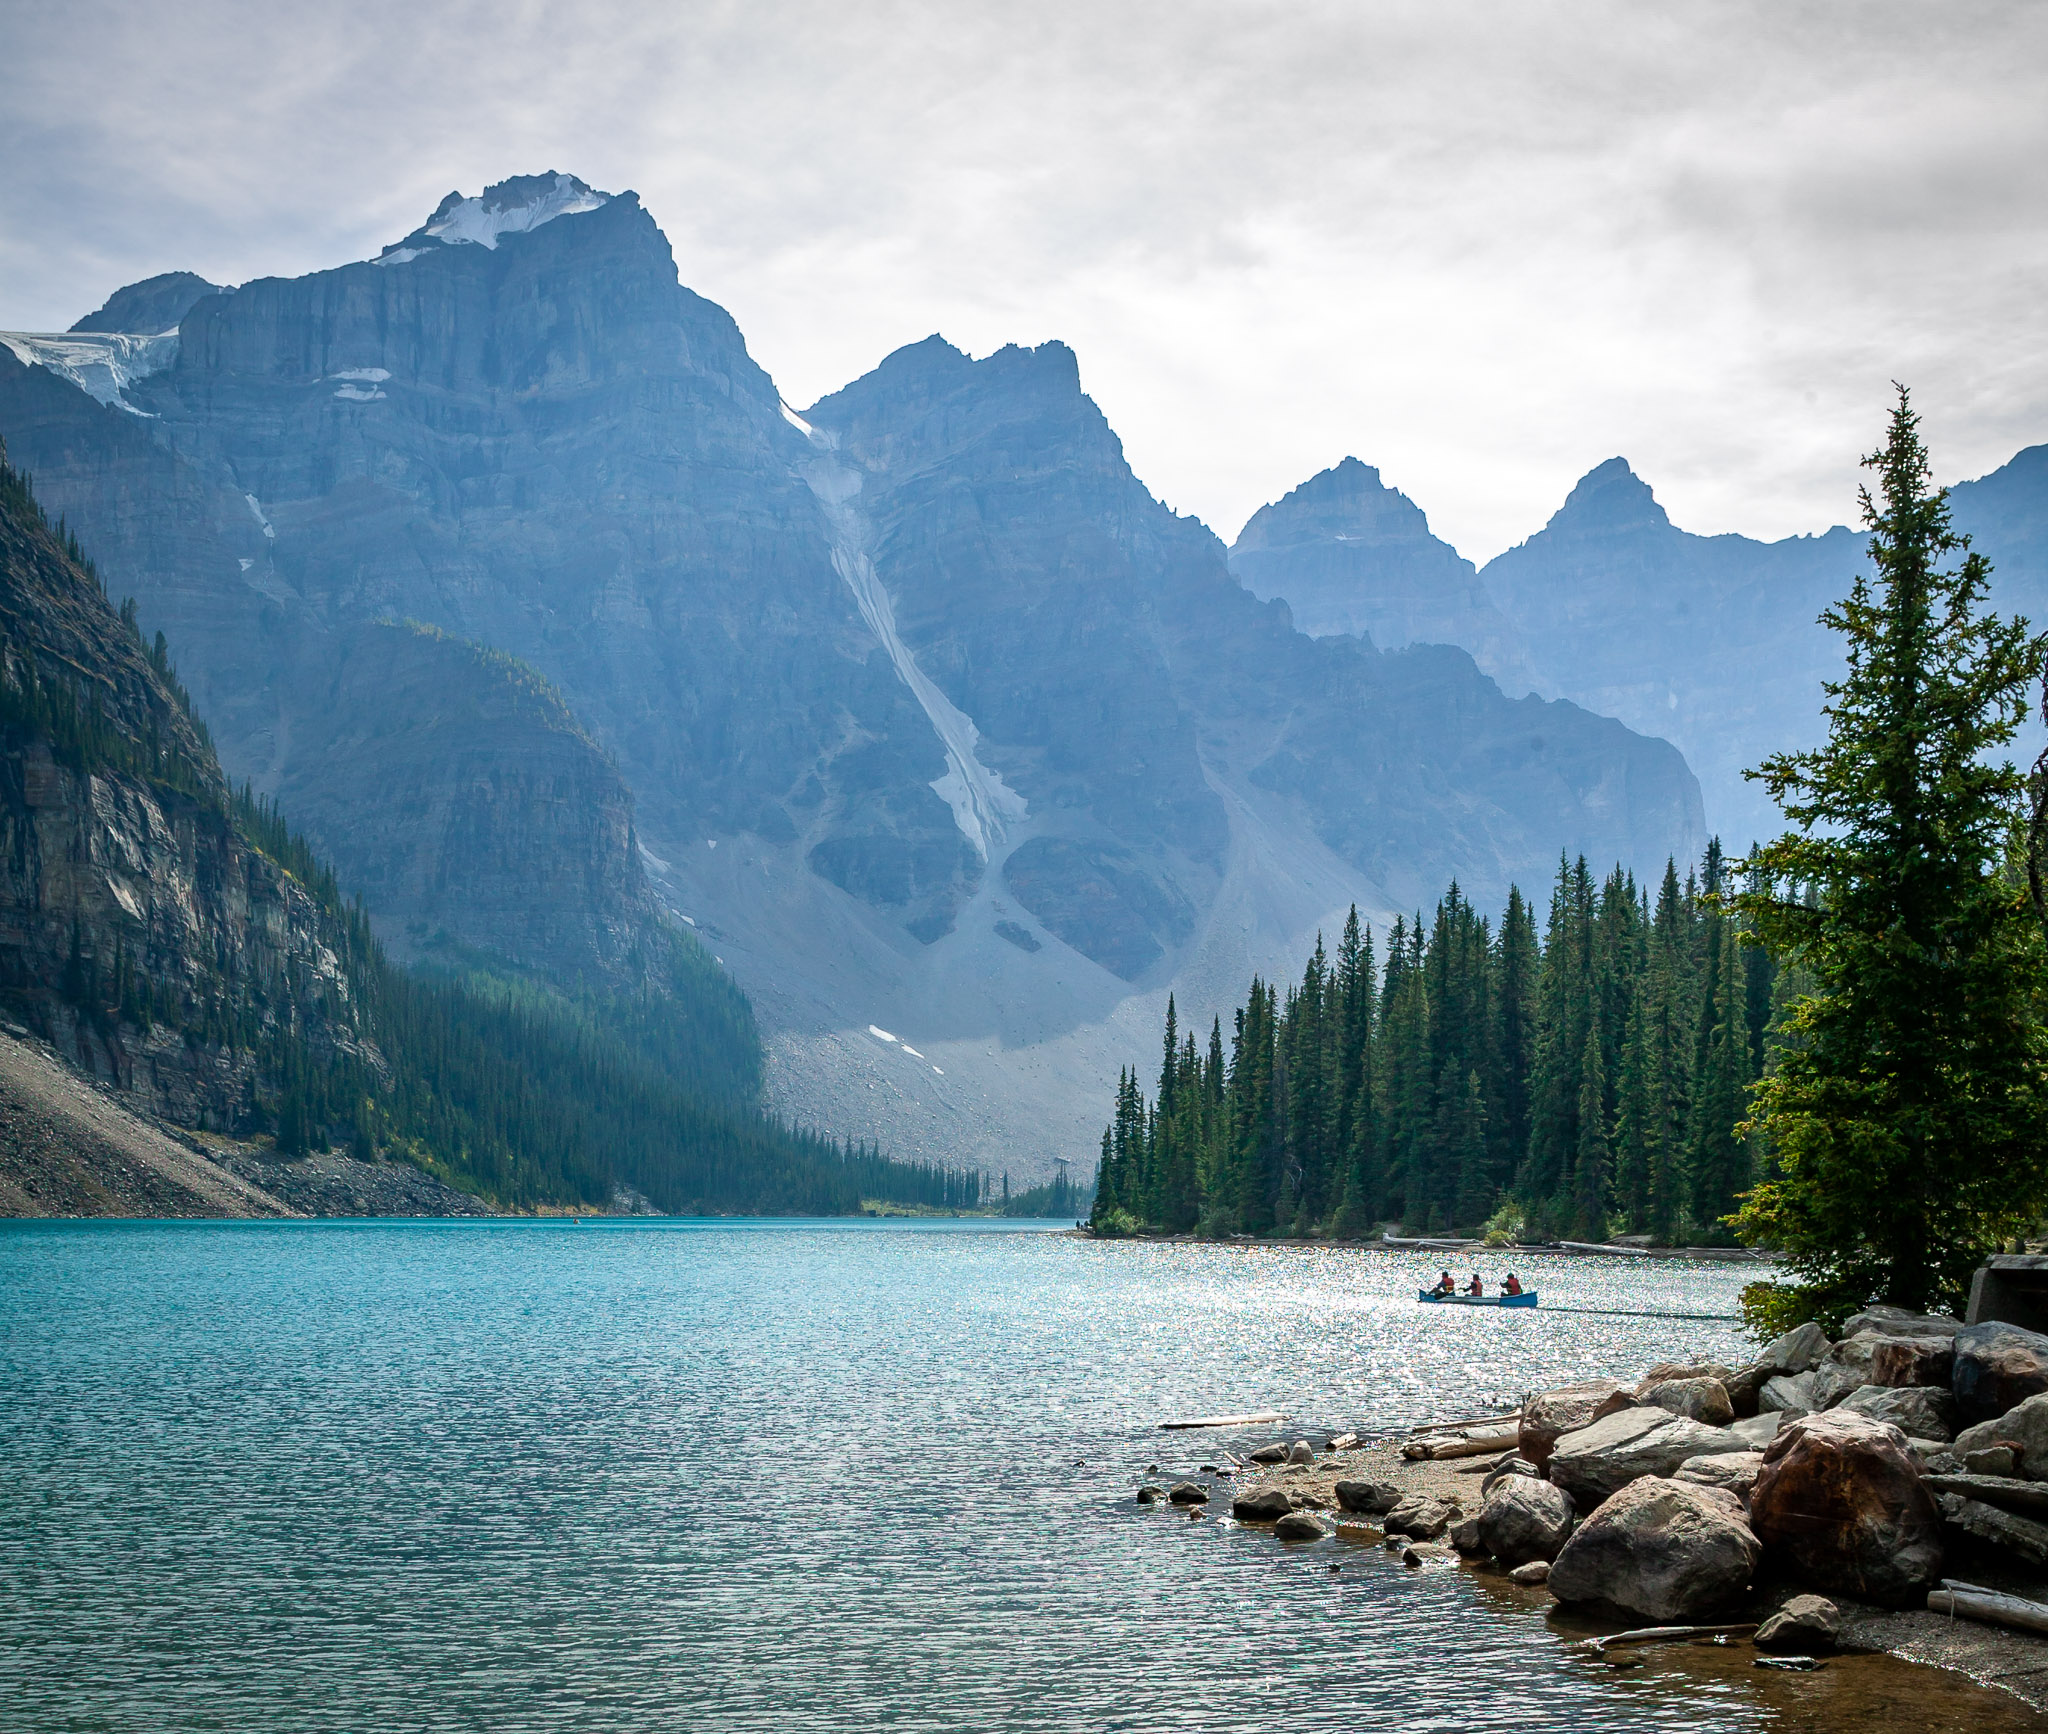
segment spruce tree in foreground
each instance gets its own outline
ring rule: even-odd
[[[1775,756],[1757,772],[1796,829],[1753,853],[1736,907],[1776,959],[1808,973],[1811,991],[1792,1005],[1781,1061],[1755,1092],[1752,1122],[1771,1147],[1777,1171],[1748,1194],[1737,1222],[1746,1237],[1779,1246],[1801,1282],[1797,1310],[1829,1318],[1874,1297],[1915,1309],[1960,1302],[1972,1267],[2048,1200],[2047,1052],[2041,1019],[2041,934],[2009,854],[2024,787],[2018,770],[1993,756],[2013,738],[2042,648],[2025,623],[1981,612],[1990,567],[1951,528],[1945,491],[1932,489],[1916,418],[1902,389],[1885,448],[1865,461],[1879,473],[1881,504],[1862,492],[1876,586],[1860,576],[1847,601],[1822,617],[1846,641],[1847,673],[1827,688],[1828,741],[1816,751]]]

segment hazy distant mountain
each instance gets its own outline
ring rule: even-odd
[[[1426,516],[1406,495],[1383,484],[1378,470],[1349,457],[1253,515],[1229,552],[1230,568],[1256,597],[1285,599],[1300,630],[1315,635],[1355,634],[1369,637],[1384,649],[1419,643],[1459,645],[1467,650],[1512,693],[1532,685],[1512,629],[1468,560],[1430,532]]]
[[[1232,554],[1232,566],[1258,594],[1283,597],[1317,631],[1369,630],[1387,644],[1434,636],[1464,647],[1504,683],[1571,700],[1677,743],[1701,779],[1708,823],[1737,847],[1779,829],[1781,818],[1759,786],[1741,776],[1770,753],[1819,739],[1821,683],[1839,672],[1837,641],[1817,623],[1822,610],[1845,595],[1863,561],[1863,536],[1844,527],[1767,544],[1738,535],[1700,536],[1674,527],[1648,486],[1618,457],[1591,470],[1541,532],[1493,560],[1477,576],[1440,541],[1422,542],[1422,517],[1399,496],[1366,485],[1375,473],[1348,460],[1254,517]],[[2048,616],[2048,445],[2025,450],[1997,473],[1951,491],[1955,521],[1995,563],[1993,606]],[[1387,528],[1361,534],[1359,522]]]
[[[405,811],[448,815],[454,787],[432,753],[399,751],[425,679],[420,643],[358,636],[379,620],[423,622],[539,668],[631,786],[647,870],[758,1000],[784,1105],[843,1132],[878,1134],[898,1150],[1032,1170],[1092,1150],[1102,1085],[1143,1045],[1169,985],[1195,1017],[1230,1006],[1251,969],[1285,961],[1354,898],[1376,913],[1434,897],[1453,873],[1480,899],[1547,880],[1560,847],[1653,866],[1701,841],[1697,785],[1675,749],[1569,704],[1505,698],[1462,651],[1312,640],[1233,581],[1217,539],[1146,493],[1059,344],[972,361],[938,339],[911,346],[800,418],[787,411],[726,312],[681,287],[666,241],[635,199],[549,174],[450,199],[377,260],[199,299],[167,350],[105,357],[43,339],[0,339],[0,420],[49,499],[101,549],[110,582],[167,631],[234,772],[303,803],[325,837],[359,799],[390,885],[434,861],[446,902],[463,902],[462,849],[407,849]],[[317,766],[338,742],[373,769],[334,784]],[[474,860],[476,885],[509,884],[503,860]]]

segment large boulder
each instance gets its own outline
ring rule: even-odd
[[[1732,1454],[1693,1458],[1681,1465],[1671,1478],[1678,1481],[1720,1489],[1746,1500],[1761,1469],[1762,1456],[1760,1451],[1746,1451]]]
[[[1794,1595],[1760,1624],[1754,1640],[1757,1647],[1769,1651],[1824,1651],[1833,1648],[1840,1626],[1840,1612],[1834,1603],[1823,1597],[1810,1594]]]
[[[1810,1374],[1812,1401],[1809,1406],[1815,1412],[1828,1409],[1870,1381],[1870,1364],[1878,1338],[1864,1334],[1837,1342]]]
[[[1533,1560],[1553,1560],[1571,1531],[1575,1513],[1571,1496],[1554,1483],[1514,1476],[1498,1483],[1487,1496],[1478,1518],[1480,1544],[1504,1564],[1514,1568]]]
[[[1335,1483],[1334,1492],[1339,1507],[1344,1511],[1368,1515],[1380,1515],[1392,1510],[1402,1499],[1402,1491],[1390,1483],[1352,1480],[1340,1480]]]
[[[1847,1320],[1843,1328],[1844,1339],[1867,1332],[1893,1337],[1952,1337],[1964,1327],[1962,1321],[1948,1315],[1917,1314],[1891,1305],[1874,1304]]]
[[[1718,1490],[1651,1476],[1631,1483],[1604,1503],[1576,1529],[1552,1563],[1547,1585],[1561,1601],[1604,1604],[1659,1623],[1691,1619],[1735,1602],[1748,1588],[1763,1551],[1734,1497]]]
[[[1647,1476],[1668,1476],[1691,1457],[1746,1450],[1749,1446],[1726,1429],[1713,1427],[1655,1408],[1639,1408],[1619,1412],[1561,1437],[1552,1450],[1546,1472],[1549,1479],[1569,1492],[1579,1510],[1592,1510],[1629,1483]]]
[[[1869,1366],[1868,1384],[1896,1387],[1953,1387],[1954,1337],[1922,1336],[1875,1336]]]
[[[1814,1400],[1815,1373],[1811,1370],[1797,1374],[1783,1374],[1774,1376],[1765,1382],[1759,1394],[1759,1413],[1790,1411],[1801,1413],[1809,1412],[1817,1406]]]
[[[1664,1380],[1639,1393],[1639,1402],[1712,1426],[1726,1426],[1735,1419],[1734,1408],[1726,1387],[1719,1378],[1705,1375]]]
[[[1253,1522],[1272,1522],[1292,1511],[1295,1505],[1289,1495],[1277,1489],[1266,1489],[1238,1497],[1233,1504],[1233,1517],[1240,1521]]]
[[[1427,1496],[1410,1494],[1384,1515],[1381,1525],[1388,1536],[1405,1535],[1417,1540],[1435,1540],[1442,1536],[1458,1514],[1454,1506]]]
[[[1541,1470],[1559,1437],[1633,1406],[1632,1388],[1615,1379],[1594,1379],[1548,1390],[1531,1397],[1524,1405],[1519,1426],[1518,1455]]]
[[[1966,1428],[1955,1437],[1954,1450],[1962,1458],[2003,1445],[2013,1448],[2016,1472],[2029,1477],[2048,1479],[2048,1394],[2028,1398],[1996,1418]]]
[[[1940,1515],[1898,1428],[1864,1414],[1840,1410],[1801,1417],[1784,1426],[1763,1453],[1763,1465],[1749,1500],[1751,1525],[1767,1547],[1783,1554],[1800,1576],[1819,1587],[1897,1608],[1916,1603],[1942,1575]]]
[[[1803,1373],[1818,1365],[1831,1346],[1824,1330],[1816,1323],[1808,1322],[1768,1343],[1758,1356],[1758,1364],[1770,1367],[1775,1372],[1786,1374]]]
[[[1733,1370],[1716,1363],[1688,1362],[1664,1362],[1654,1366],[1639,1380],[1635,1390],[1640,1402],[1651,1388],[1667,1382],[1705,1378],[1712,1378],[1723,1381],[1734,1376]]]
[[[1755,1416],[1759,1411],[1762,1387],[1780,1371],[1762,1362],[1758,1362],[1737,1372],[1722,1382],[1730,1400],[1735,1416],[1739,1418]]]
[[[2048,1391],[2048,1337],[1997,1321],[1962,1328],[1955,1334],[1952,1385],[1962,1420],[1967,1424],[1999,1417],[2030,1397]]]
[[[1728,1430],[1733,1437],[1742,1442],[1742,1448],[1761,1451],[1795,1412],[1778,1410],[1760,1413],[1753,1417],[1736,1421]]]
[[[1896,1426],[1909,1438],[1946,1444],[1953,1438],[1955,1407],[1953,1396],[1946,1386],[1898,1388],[1874,1384],[1859,1388],[1838,1405],[1840,1411],[1861,1413]]]

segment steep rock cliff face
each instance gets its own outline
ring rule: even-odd
[[[374,912],[380,933],[397,954],[408,957],[444,938],[568,979],[627,980],[643,965],[642,941],[663,922],[639,861],[630,791],[554,690],[536,673],[505,656],[416,625],[370,624],[321,637],[319,663],[298,672],[290,741],[274,797]]]
[[[518,665],[454,638],[320,612],[282,579],[275,564],[276,536],[221,467],[185,457],[146,419],[102,404],[0,347],[0,410],[50,509],[85,527],[110,585],[137,596],[145,625],[167,626],[180,647],[198,711],[214,720],[228,769],[283,806],[370,905],[383,938],[404,955],[435,934],[565,978],[627,979],[645,938],[662,924],[633,837],[631,791],[559,699]]]
[[[1137,482],[1063,344],[1007,350],[978,363],[936,339],[911,347],[806,413],[864,473],[861,501],[903,636],[921,664],[980,728],[983,752],[1038,818],[1003,870],[1013,894],[1070,945],[1132,980],[1194,930],[1196,909],[1211,902],[1230,838],[1231,790],[1279,794],[1321,842],[1399,898],[1431,897],[1454,875],[1484,899],[1543,878],[1559,847],[1630,861],[1698,835],[1698,791],[1677,752],[1569,705],[1509,700],[1460,651],[1385,653],[1352,639],[1313,640],[1294,631],[1284,608],[1258,603],[1233,579],[1214,535],[1162,506]]]
[[[316,906],[301,885],[236,834],[213,756],[152,662],[88,575],[56,543],[9,472],[0,482],[0,845],[0,999],[68,1056],[121,1086],[147,1108],[181,1124],[225,1128],[244,1122],[253,1107],[254,1048],[267,1037],[296,1036],[315,1052],[364,1050],[351,985]]]

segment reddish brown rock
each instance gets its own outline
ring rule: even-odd
[[[1916,1603],[1940,1577],[1942,1565],[1940,1516],[1900,1431],[1889,1424],[1849,1410],[1802,1416],[1783,1427],[1764,1452],[1763,1465],[1750,1498],[1750,1521],[1764,1545],[1815,1586],[1896,1608]]]
[[[1524,1406],[1518,1437],[1518,1455],[1541,1469],[1546,1463],[1559,1437],[1633,1405],[1634,1399],[1628,1386],[1614,1379],[1595,1379],[1553,1389],[1533,1396]]]
[[[1928,1335],[1882,1336],[1875,1338],[1865,1383],[1894,1388],[1951,1387],[1954,1362],[1954,1339]]]

